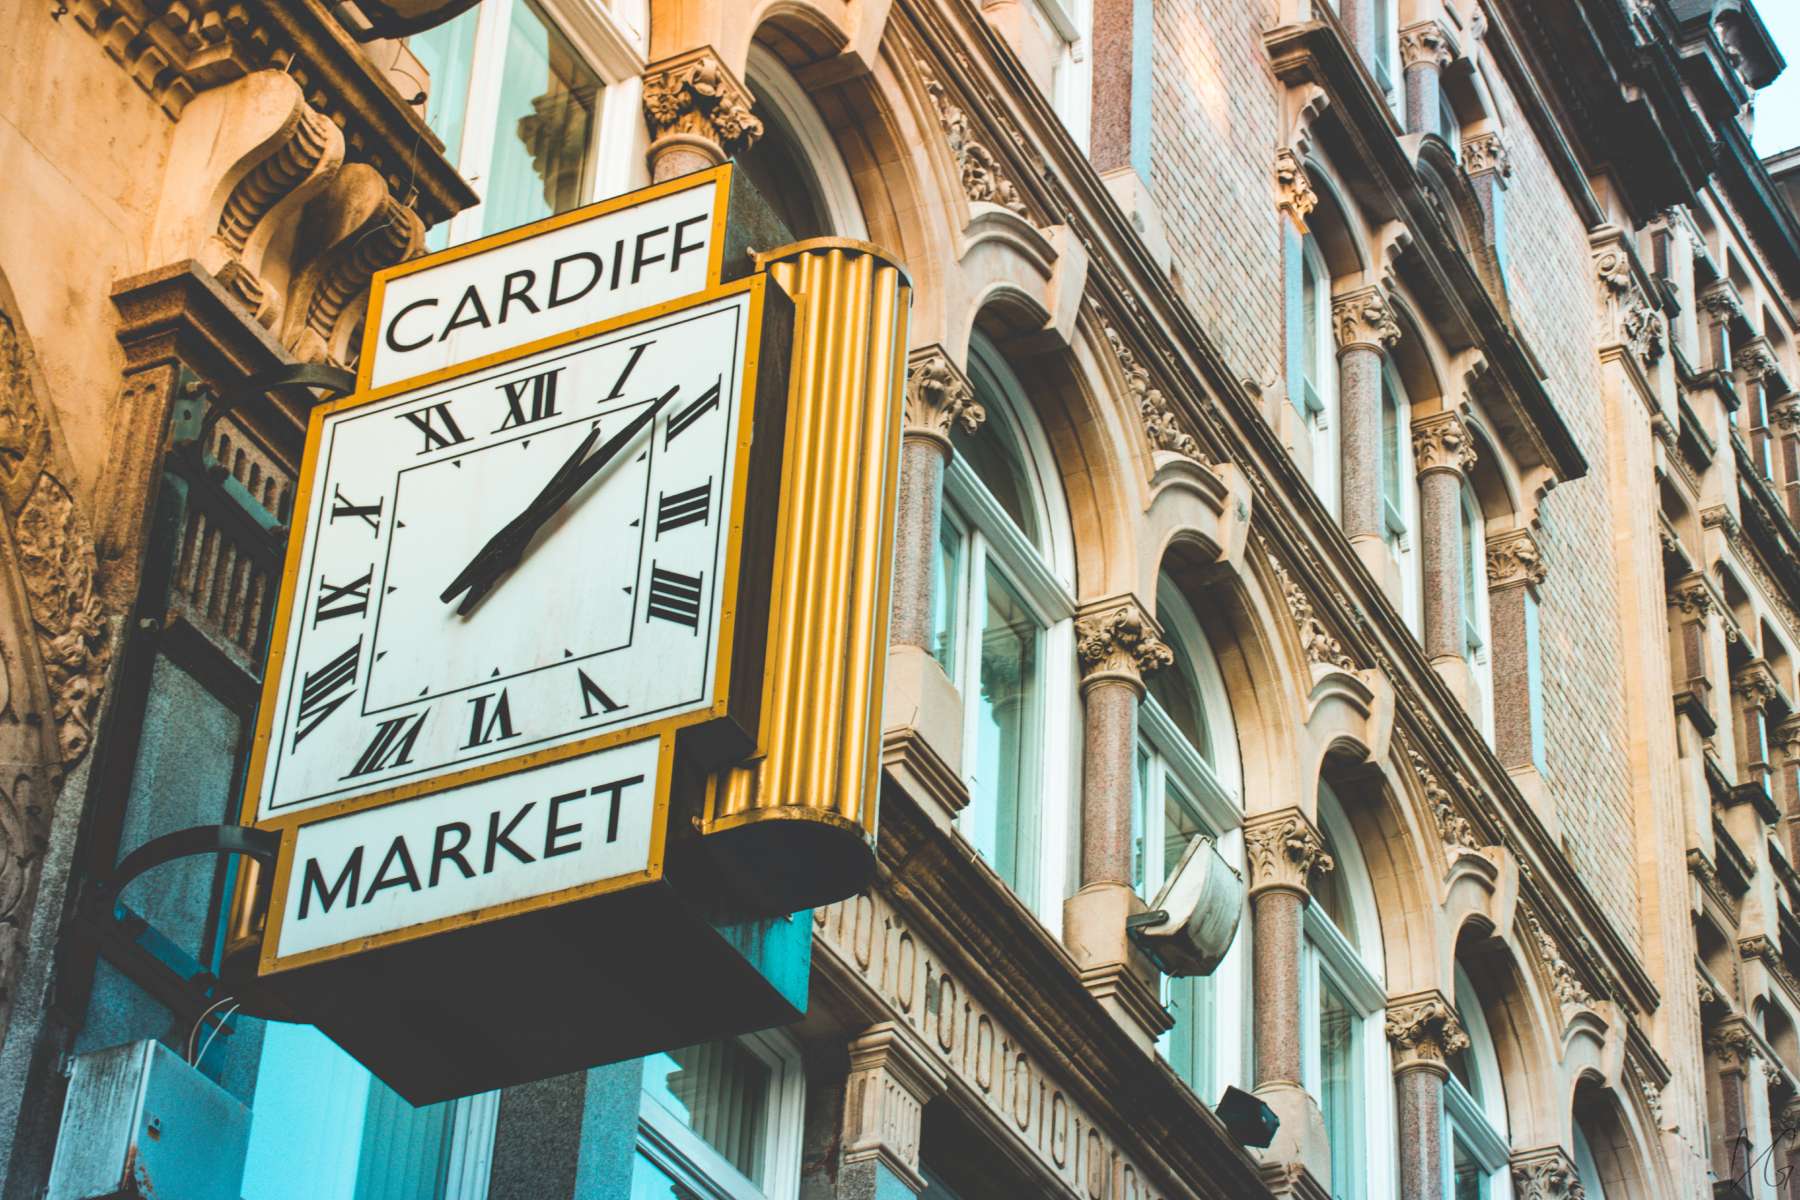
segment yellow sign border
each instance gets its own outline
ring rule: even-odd
[[[761,367],[764,300],[769,278],[761,273],[745,278],[407,380],[317,406],[312,410],[292,508],[294,516],[288,542],[239,816],[239,823],[267,830],[282,830],[462,786],[709,721],[727,715],[737,618],[737,596],[757,382]],[[300,561],[307,534],[323,423],[328,416],[613,331],[747,292],[749,296],[738,418],[736,454],[712,702],[699,709],[598,734],[593,737],[313,807],[293,814],[257,819],[289,630],[295,612]]]
[[[707,268],[702,290],[716,289],[721,277],[733,164],[729,162],[590,204],[385,268],[373,274],[369,302],[366,310],[356,384],[357,394],[370,391],[388,282],[544,234],[710,184],[716,184]],[[395,381],[385,387],[422,381],[439,373],[435,371]],[[439,370],[462,371],[472,369],[470,363],[458,363]]]

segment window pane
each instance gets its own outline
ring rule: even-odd
[[[1151,772],[1154,766],[1152,756],[1140,746],[1136,755],[1136,768],[1133,779],[1132,818],[1132,879],[1134,887],[1144,899],[1151,899],[1156,887],[1160,887],[1160,880],[1151,878],[1146,831],[1147,826],[1146,811],[1151,793]]]
[[[1031,765],[1036,759],[1035,732],[1039,685],[1038,646],[1040,628],[1015,590],[1002,578],[998,564],[990,560],[987,566],[987,592],[980,648],[976,762],[966,825],[976,848],[1017,892],[1029,897],[1036,817]]]
[[[764,120],[764,134],[754,142],[748,154],[738,159],[751,181],[795,240],[824,236],[833,233],[823,215],[823,207],[817,199],[819,188],[802,152],[798,150],[795,139],[779,116],[779,112],[759,90],[753,89],[757,102],[756,111]]]
[[[528,0],[517,0],[512,9],[507,36],[504,71],[494,133],[494,147],[485,182],[484,232],[499,231],[574,207],[586,200],[591,143],[600,88],[599,77],[580,59],[565,38],[545,20]]]
[[[471,9],[446,24],[407,38],[406,45],[428,73],[428,79],[420,81],[420,90],[428,92],[426,118],[428,126],[443,141],[448,160],[459,166],[479,11]]]
[[[762,1183],[772,1073],[770,1067],[735,1040],[726,1039],[656,1055],[645,1059],[644,1090],[754,1183]]]
[[[1213,1012],[1211,976],[1169,979],[1167,1006],[1175,1023],[1167,1037],[1167,1056],[1173,1071],[1204,1101],[1211,1105],[1217,1100],[1212,1079]]]
[[[631,1183],[630,1200],[699,1200],[698,1194],[678,1181],[650,1159],[640,1150],[634,1159]]]
[[[1396,512],[1404,512],[1401,501],[1400,440],[1400,426],[1398,401],[1391,383],[1384,375],[1382,387],[1382,452],[1381,463],[1383,496]]]
[[[1199,754],[1210,763],[1212,759],[1212,750],[1200,690],[1193,674],[1193,657],[1172,621],[1165,626],[1165,640],[1174,654],[1174,662],[1166,668],[1149,673],[1146,677],[1147,690]]]
[[[1459,1137],[1454,1143],[1453,1173],[1454,1183],[1453,1200],[1485,1200],[1487,1193],[1486,1174]]]
[[[1029,498],[1024,461],[1007,421],[999,415],[1001,402],[981,384],[977,375],[976,398],[988,412],[988,419],[974,435],[966,432],[959,423],[952,426],[951,439],[955,452],[965,460],[989,492],[1029,541],[1039,545],[1039,530]]]
[[[1338,866],[1335,870],[1317,873],[1312,876],[1311,897],[1338,930],[1354,945],[1358,942],[1355,923],[1342,877],[1344,873],[1343,860],[1329,833],[1321,826],[1321,834],[1324,848]]]
[[[1302,278],[1302,360],[1305,382],[1316,393],[1320,391],[1318,376],[1319,367],[1321,330],[1320,325],[1321,283],[1316,272],[1312,255],[1308,254],[1303,259]]]
[[[1356,1016],[1347,999],[1328,976],[1321,974],[1319,1028],[1320,1054],[1319,1101],[1329,1141],[1333,1197],[1349,1200],[1362,1195],[1359,1104],[1356,1063]]]
[[[933,571],[931,601],[931,651],[950,679],[960,687],[956,655],[958,648],[957,632],[961,617],[962,567],[964,536],[946,516],[940,523],[937,553]]]

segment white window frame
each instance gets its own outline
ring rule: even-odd
[[[1470,676],[1477,691],[1475,711],[1471,714],[1477,726],[1491,743],[1493,736],[1492,641],[1485,548],[1485,516],[1471,482],[1465,478],[1461,484],[1458,519],[1459,545],[1458,575],[1467,601],[1462,642]],[[1462,544],[1466,532],[1472,544]]]
[[[835,236],[866,240],[870,237],[856,190],[834,139],[809,97],[779,57],[760,44],[753,41],[749,48],[746,70],[748,80],[775,110],[772,115],[788,130],[820,190],[818,199]]]
[[[582,204],[628,191],[649,183],[645,154],[648,136],[642,122],[642,77],[645,66],[647,15],[644,0],[615,0],[605,5],[569,0],[535,0],[539,13],[556,27],[601,79],[602,92],[586,174],[592,182]],[[483,211],[494,147],[494,111],[499,98],[513,7],[526,0],[504,0],[479,5],[462,133],[452,150],[457,167],[479,198],[476,204],[450,218],[447,231],[449,245],[461,244],[482,236]]]
[[[1399,573],[1401,616],[1416,637],[1420,632],[1421,586],[1417,541],[1414,532],[1418,525],[1418,493],[1411,437],[1411,405],[1404,384],[1390,357],[1383,356],[1382,439],[1386,440],[1386,413],[1390,393],[1395,407],[1396,479],[1394,490],[1399,498],[1398,508],[1389,500],[1386,478],[1386,446],[1381,447],[1379,462],[1383,473],[1381,496],[1384,541]]]
[[[780,1030],[768,1030],[739,1036],[735,1041],[770,1069],[764,1156],[769,1169],[767,1183],[759,1187],[645,1089],[641,1088],[636,1149],[677,1180],[708,1200],[784,1200],[795,1195],[799,1187],[804,1115],[805,1077],[799,1050],[793,1039]]]
[[[1092,82],[1092,0],[1026,0],[1035,4],[1039,16],[1060,43],[1052,67],[1051,104],[1072,138],[1084,153],[1088,151],[1090,140]]]
[[[1446,1078],[1443,1097],[1445,1126],[1443,1143],[1445,1147],[1443,1196],[1454,1196],[1454,1145],[1461,1140],[1484,1174],[1482,1200],[1511,1200],[1513,1193],[1509,1163],[1511,1149],[1503,1083],[1493,1040],[1476,992],[1460,964],[1455,967],[1454,985],[1457,1015],[1471,1042],[1465,1059],[1483,1094],[1478,1100],[1453,1073]]]
[[[1360,1180],[1332,1180],[1332,1194],[1345,1200],[1384,1200],[1398,1188],[1391,1061],[1385,1031],[1385,991],[1380,953],[1380,927],[1369,877],[1352,828],[1327,784],[1320,781],[1318,823],[1331,837],[1345,898],[1352,910],[1360,941],[1374,943],[1374,952],[1352,943],[1315,901],[1304,906],[1301,988],[1302,1085],[1317,1099],[1320,1095],[1322,1062],[1319,1017],[1322,979],[1329,978],[1357,1011],[1356,1064],[1363,1101],[1358,1143],[1364,1155]]]
[[[1311,459],[1308,474],[1316,494],[1334,518],[1340,515],[1340,463],[1336,342],[1332,332],[1332,274],[1313,235],[1297,236],[1299,244],[1290,264],[1289,339],[1297,349],[1290,352],[1291,367],[1299,372],[1290,382],[1290,399],[1299,417],[1307,440]],[[1313,322],[1317,338],[1311,346],[1305,345],[1305,274],[1309,269],[1315,277]]]
[[[1372,0],[1375,6],[1376,26],[1374,33],[1375,43],[1371,57],[1371,72],[1389,108],[1403,124],[1405,117],[1405,99],[1404,76],[1399,57],[1398,12],[1400,0]]]

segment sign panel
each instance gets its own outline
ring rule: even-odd
[[[585,207],[379,272],[373,284],[359,369],[359,392],[449,368],[700,291],[719,282],[730,178],[728,165]]]
[[[277,970],[520,911],[524,907],[560,903],[660,877],[672,738],[665,735],[514,774],[495,787],[468,786],[298,827],[287,836],[292,840],[275,881],[269,934],[265,939],[265,970]]]

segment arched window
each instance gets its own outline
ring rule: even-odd
[[[1377,1200],[1391,1193],[1394,1176],[1391,1070],[1383,1025],[1385,1004],[1379,933],[1372,886],[1349,822],[1330,786],[1320,782],[1317,824],[1336,869],[1316,877],[1312,900],[1305,909],[1302,975],[1302,1083],[1320,1105],[1330,1147],[1331,1185],[1334,1200]]]
[[[1602,1176],[1589,1141],[1579,1121],[1572,1126],[1572,1150],[1577,1173],[1586,1200],[1606,1200],[1606,1195],[1602,1182]]]
[[[1223,680],[1203,630],[1177,586],[1165,575],[1158,583],[1157,612],[1175,661],[1147,678],[1148,693],[1140,709],[1133,834],[1134,886],[1147,901],[1155,896],[1195,836],[1213,837],[1224,859],[1243,872],[1240,779],[1236,731]],[[1243,1031],[1247,1030],[1247,930],[1242,926],[1230,952],[1211,976],[1162,980],[1162,1000],[1174,1019],[1174,1027],[1159,1040],[1158,1051],[1202,1100],[1213,1104],[1227,1083],[1241,1083],[1246,1074]]]
[[[1460,567],[1465,656],[1475,692],[1471,709],[1477,725],[1491,740],[1493,725],[1492,700],[1492,666],[1489,648],[1489,626],[1484,519],[1480,505],[1472,488],[1465,482],[1462,489],[1460,509]]]
[[[866,239],[867,231],[856,194],[835,142],[809,97],[776,55],[758,43],[751,44],[747,62],[747,83],[756,100],[756,110],[764,123],[764,133],[739,161],[746,173],[797,240],[828,235]]]
[[[1310,477],[1315,491],[1334,516],[1338,512],[1337,367],[1331,321],[1331,275],[1317,240],[1310,234],[1298,236],[1288,235],[1287,306],[1288,386],[1290,398],[1302,423],[1310,457]]]
[[[1410,438],[1410,405],[1403,383],[1390,360],[1383,364],[1381,426],[1381,485],[1384,538],[1400,579],[1399,605],[1403,618],[1416,633],[1419,627],[1420,587],[1414,528],[1417,506],[1417,495]]]
[[[1455,970],[1455,1008],[1471,1045],[1449,1059],[1451,1075],[1444,1087],[1445,1132],[1444,1143],[1451,1150],[1444,1161],[1448,1173],[1443,1194],[1451,1200],[1502,1200],[1511,1194],[1507,1169],[1510,1151],[1506,1103],[1497,1054],[1478,995],[1460,965]]]
[[[1063,822],[1073,771],[1073,600],[1057,568],[1069,539],[1067,515],[1044,437],[1038,429],[1019,382],[993,344],[977,332],[971,343],[969,377],[988,419],[975,433],[952,431],[953,456],[947,467],[937,569],[934,574],[932,650],[964,700],[963,771],[971,798],[958,820],[963,835],[1048,926],[1059,928],[1068,836]]]

